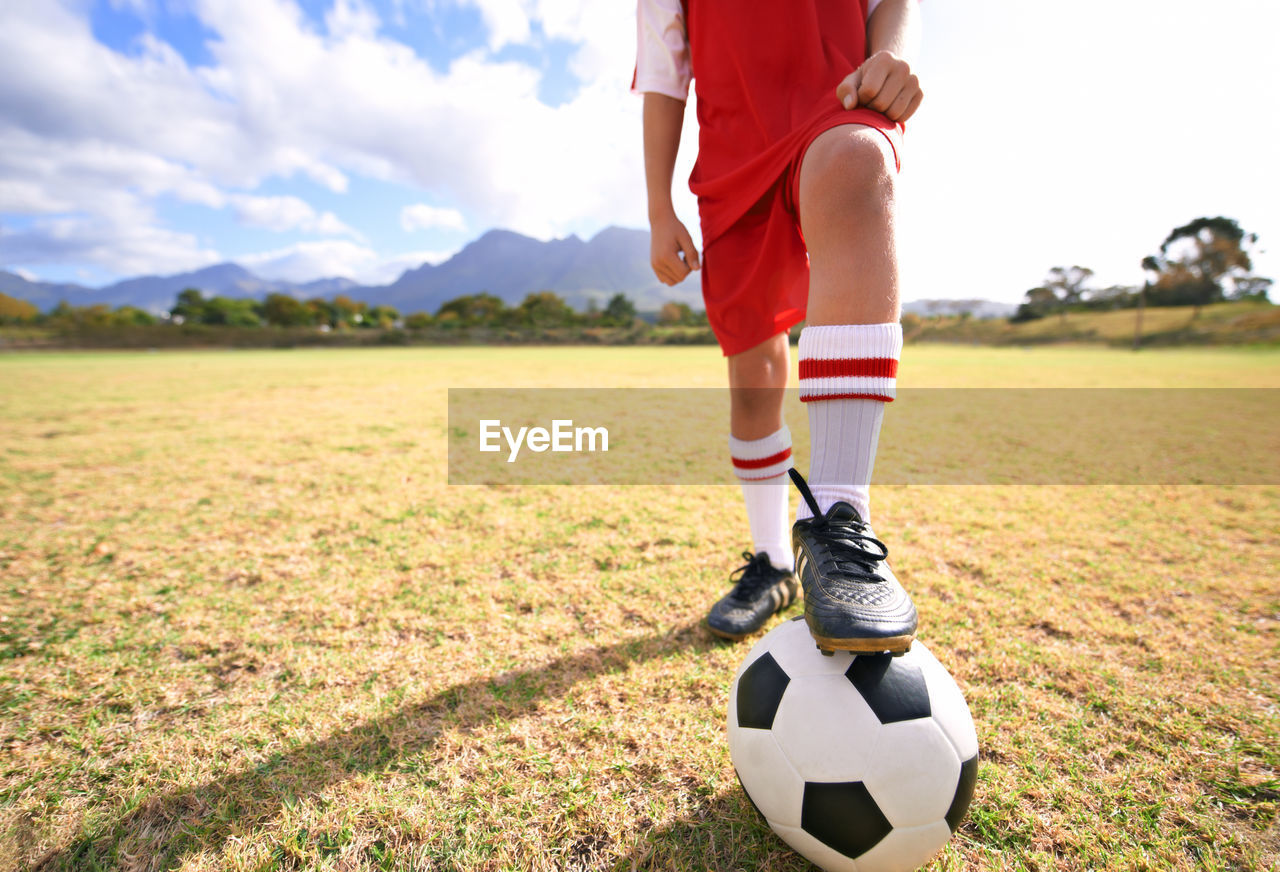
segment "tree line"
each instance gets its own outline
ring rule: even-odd
[[[1194,306],[1194,318],[1204,305],[1228,300],[1265,302],[1273,280],[1251,274],[1253,267],[1249,252],[1258,239],[1257,234],[1246,233],[1235,220],[1219,216],[1198,218],[1171,231],[1160,246],[1158,253],[1141,258],[1141,267],[1148,277],[1142,286],[1090,287],[1093,270],[1078,265],[1052,267],[1042,285],[1027,291],[1021,304],[1010,320],[1016,323],[1034,320],[1056,314],[1064,318],[1068,311],[1077,311],[1176,306]]]
[[[105,304],[74,306],[62,302],[44,314],[31,304],[0,294],[0,324],[31,324],[58,329],[93,329],[152,325],[167,323],[245,328],[266,327],[310,327],[326,330],[372,329],[433,329],[488,328],[521,330],[593,327],[634,328],[640,317],[633,302],[623,293],[614,294],[603,307],[591,299],[585,311],[578,311],[551,290],[529,293],[520,303],[509,307],[503,299],[487,292],[456,297],[442,304],[435,313],[415,312],[404,316],[393,306],[369,304],[340,294],[329,300],[319,297],[303,300],[276,292],[262,299],[207,296],[199,289],[188,288],[180,292],[168,313],[161,317],[129,304],[113,308]],[[706,312],[694,311],[686,303],[666,302],[655,317],[659,326],[706,327]]]

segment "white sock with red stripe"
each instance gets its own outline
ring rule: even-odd
[[[755,554],[764,551],[775,568],[790,570],[794,568],[794,558],[790,544],[788,503],[790,486],[787,470],[791,465],[791,433],[784,424],[781,429],[761,439],[743,440],[730,436],[729,443],[733,466],[742,486]]]
[[[865,522],[870,516],[869,488],[885,405],[895,397],[897,368],[902,346],[902,331],[899,323],[861,325],[815,326],[803,328],[799,341],[800,395],[809,412],[811,456],[808,483],[823,513],[835,502],[846,501],[855,507]],[[801,500],[796,519],[812,517],[807,504]]]

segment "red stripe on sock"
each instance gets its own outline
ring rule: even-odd
[[[801,402],[811,402],[832,400],[855,399],[877,400],[885,402],[892,402],[894,398],[886,395],[873,393],[835,393],[829,394],[817,393],[819,394],[801,395]]]
[[[770,456],[763,458],[751,460],[740,459],[735,457],[732,458],[732,463],[735,468],[740,469],[758,469],[770,466],[783,461],[791,457],[791,448],[787,448],[782,451]]]
[[[880,377],[895,378],[899,360],[892,358],[855,358],[833,359],[810,358],[799,360],[799,379],[846,377]]]
[[[785,478],[787,473],[784,472],[773,475],[755,477],[738,475],[739,480],[748,482],[757,481],[765,481],[777,478]]]

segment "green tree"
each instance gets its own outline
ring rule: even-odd
[[[1047,287],[1037,287],[1027,291],[1024,296],[1024,300],[1010,319],[1011,323],[1019,323],[1043,318],[1054,311],[1059,305],[1057,297],[1053,290]]]
[[[353,300],[345,295],[337,295],[332,302],[332,308],[335,314],[335,327],[344,324],[354,326],[361,326],[366,320],[368,313],[368,306],[366,302]]]
[[[1225,298],[1223,280],[1230,278],[1243,277],[1253,268],[1247,247],[1257,242],[1257,235],[1244,232],[1234,219],[1219,216],[1198,218],[1171,231],[1160,247],[1159,254],[1144,258],[1142,267],[1155,275],[1150,284],[1149,297],[1153,305],[1192,305],[1196,308],[1193,317],[1198,317],[1202,306]]]
[[[676,326],[693,324],[696,317],[688,304],[682,302],[668,301],[661,308],[658,315],[657,323],[664,326]]]
[[[119,306],[112,314],[111,319],[112,326],[146,326],[155,324],[157,319],[149,312],[130,305]]]
[[[550,291],[529,293],[513,312],[513,320],[522,326],[541,328],[549,328],[571,326],[577,319],[577,313],[558,295]]]
[[[250,299],[216,296],[206,301],[204,317],[202,323],[213,325],[236,327],[256,327],[262,325],[262,319],[257,310],[258,306],[255,300]]]
[[[601,323],[605,326],[612,326],[629,327],[633,325],[637,315],[635,306],[623,293],[617,293],[610,299],[601,316]]]
[[[306,304],[287,294],[273,293],[267,296],[262,304],[263,317],[267,324],[284,327],[306,326],[316,322],[316,313]]]
[[[206,301],[200,289],[186,288],[178,294],[175,304],[170,313],[175,319],[180,319],[185,322],[196,323],[204,323]]]
[[[462,327],[483,326],[495,326],[501,323],[507,312],[505,304],[500,298],[486,292],[473,295],[464,295],[442,304],[436,315],[437,321],[450,322]]]
[[[337,313],[333,306],[325,299],[316,297],[305,301],[304,305],[309,312],[311,318],[310,323],[330,327],[335,327],[337,323]]]
[[[37,307],[29,302],[0,293],[0,324],[19,324],[33,321],[40,315]]]
[[[393,307],[386,305],[378,305],[369,310],[366,320],[368,326],[381,328],[385,329],[393,327],[396,322],[400,320],[400,314],[398,310]]]
[[[412,330],[418,330],[428,328],[433,324],[434,320],[431,314],[424,312],[416,312],[405,317],[404,322],[405,327]]]
[[[1094,274],[1091,269],[1076,265],[1069,267],[1055,267],[1050,270],[1044,285],[1053,295],[1057,302],[1057,311],[1064,321],[1067,308],[1080,303],[1087,292],[1085,286]]]

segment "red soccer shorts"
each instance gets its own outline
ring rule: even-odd
[[[725,357],[743,352],[804,321],[807,303],[809,270],[807,249],[800,228],[798,209],[799,167],[808,148],[823,131],[848,122],[842,115],[833,115],[810,132],[773,186],[735,223],[704,247],[701,275],[702,291],[709,321]],[[901,128],[884,120],[884,126],[866,124],[884,134],[900,163],[901,149]]]

